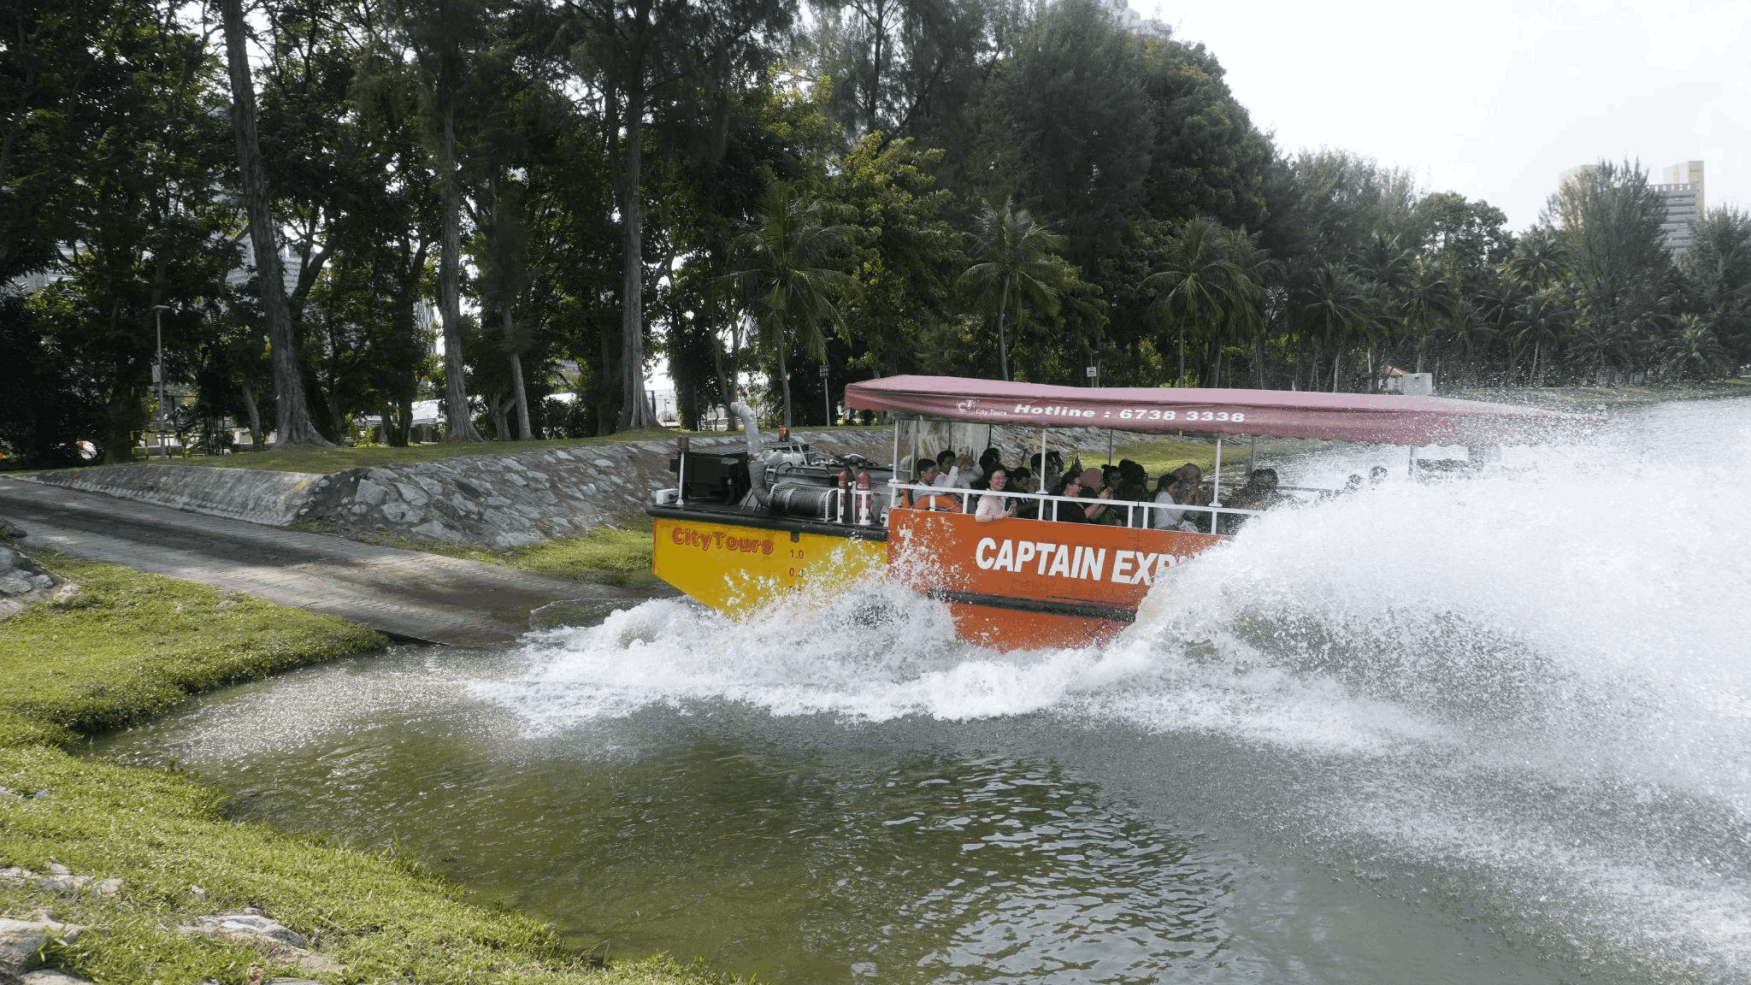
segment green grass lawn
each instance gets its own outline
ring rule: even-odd
[[[417,540],[379,534],[374,543],[511,567],[557,578],[595,583],[639,587],[658,583],[652,571],[652,520],[642,512],[628,511],[617,515],[614,526],[601,525],[575,537],[560,538],[522,547],[494,548],[479,545]]]
[[[81,588],[71,598],[37,604],[0,625],[0,743],[26,741],[70,742],[74,736],[126,726],[177,705],[187,694],[386,645],[387,640],[375,631],[340,620],[194,584],[53,554],[40,554],[38,563]]]
[[[530,917],[469,903],[463,890],[426,873],[416,861],[226,820],[222,797],[178,772],[124,766],[75,755],[81,736],[143,720],[172,707],[190,693],[382,646],[380,634],[348,623],[153,575],[50,554],[38,557],[47,569],[82,588],[68,599],[43,603],[0,623],[0,786],[22,796],[0,793],[0,867],[21,866],[41,873],[57,861],[79,874],[123,879],[120,893],[56,895],[41,887],[0,884],[0,915],[27,919],[39,913],[94,928],[70,944],[52,943],[45,953],[50,965],[103,983],[189,985],[208,980],[234,985],[285,975],[349,983],[683,985],[724,980],[701,969],[658,958],[601,966],[585,952],[564,947],[552,927]],[[345,966],[339,974],[312,977],[250,947],[176,933],[176,925],[250,905],[297,931]]]

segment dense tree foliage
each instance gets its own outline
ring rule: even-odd
[[[1107,384],[1374,390],[1393,367],[1433,372],[1440,388],[1713,379],[1751,361],[1751,216],[1731,208],[1698,219],[1691,249],[1675,258],[1662,241],[1662,202],[1638,164],[1602,162],[1557,189],[1535,227],[1510,231],[1502,211],[1341,151],[1285,153],[1254,127],[1212,52],[1161,27],[1127,30],[1094,0],[811,0],[807,18],[789,0],[227,0],[211,9],[109,0],[0,1],[0,345],[0,445],[43,461],[70,461],[85,440],[112,460],[128,459],[160,410],[152,378],[162,324],[168,427],[221,442],[220,419],[279,440],[409,442],[418,401],[440,399],[448,439],[603,433],[652,423],[646,376],[666,362],[682,423],[695,426],[741,396],[765,401],[775,419],[820,421],[850,380],[912,371]]]

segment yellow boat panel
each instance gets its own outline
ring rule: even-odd
[[[694,599],[725,612],[738,613],[757,607],[768,599],[820,578],[852,578],[887,560],[886,542],[795,531],[774,530],[709,520],[656,517],[654,521],[653,571],[657,576]]]

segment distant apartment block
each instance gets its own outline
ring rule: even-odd
[[[1695,218],[1700,221],[1706,214],[1705,205],[1704,162],[1698,160],[1682,162],[1669,166],[1663,170],[1661,181],[1667,185],[1695,185]]]
[[[1701,190],[1697,185],[1687,184],[1659,184],[1651,186],[1660,196],[1664,209],[1664,215],[1661,227],[1667,249],[1675,254],[1684,253],[1693,243],[1693,229],[1702,201]]]
[[[1170,27],[1157,19],[1144,17],[1137,11],[1130,8],[1128,0],[1097,0],[1099,6],[1106,10],[1117,24],[1133,33],[1166,39],[1172,35]]]
[[[1686,161],[1665,168],[1662,173],[1662,182],[1650,185],[1661,201],[1663,212],[1661,228],[1665,246],[1673,253],[1683,253],[1693,244],[1693,224],[1705,215],[1704,180],[1704,161]],[[1594,173],[1596,165],[1588,164],[1564,170],[1559,177],[1559,186],[1565,186]]]
[[[1597,166],[1593,164],[1584,164],[1563,171],[1559,176],[1559,186],[1566,186],[1580,178],[1593,175]]]

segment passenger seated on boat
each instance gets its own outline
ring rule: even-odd
[[[1389,473],[1386,467],[1377,465],[1370,469],[1369,480],[1370,487],[1381,485],[1387,478]]]
[[[1140,504],[1148,500],[1149,496],[1145,485],[1127,478],[1122,480],[1113,492],[1115,502],[1130,504]],[[1125,526],[1141,528],[1147,526],[1147,510],[1141,506],[1115,506],[1108,511],[1114,522]]]
[[[1252,471],[1244,485],[1235,494],[1227,505],[1237,509],[1263,511],[1279,505],[1284,499],[1277,491],[1278,477],[1274,469],[1265,468]],[[1243,524],[1248,516],[1237,514],[1228,514],[1223,517],[1224,532],[1231,533]]]
[[[1015,503],[1016,517],[1026,519],[1038,519],[1039,513],[1040,501],[1030,496],[1039,492],[1039,479],[1028,467],[1018,467],[1012,471],[1006,473],[1008,477],[1008,485],[1018,493],[1030,495],[1017,497]]]
[[[1179,493],[1179,502],[1186,505],[1199,506],[1208,506],[1212,499],[1211,490],[1202,484],[1202,472],[1200,466],[1189,462],[1175,470],[1175,474],[1181,479],[1182,487]]]
[[[983,524],[1013,518],[1016,514],[1016,510],[1002,494],[1007,485],[1007,476],[1005,471],[1000,467],[993,470],[990,477],[990,491],[980,498],[975,513],[976,522]]]
[[[1086,522],[1083,507],[1066,502],[1052,501],[1048,508],[1050,518],[1060,522]],[[1082,489],[1079,475],[1071,473],[1066,475],[1056,495],[1072,499],[1080,498]]]
[[[1081,473],[1079,484],[1080,488],[1079,496],[1084,499],[1093,499],[1101,501],[1085,507],[1083,511],[1084,522],[1097,523],[1109,522],[1108,518],[1110,511],[1105,502],[1112,499],[1112,490],[1103,486],[1101,470],[1090,468]]]
[[[1104,488],[1098,489],[1084,485],[1080,494],[1081,498],[1094,501],[1084,509],[1084,522],[1099,524],[1110,524],[1116,522],[1122,525],[1122,517],[1114,521],[1114,510],[1105,504],[1112,499],[1112,490]]]
[[[952,485],[959,476],[950,474],[957,471],[954,464],[955,456],[952,450],[945,450],[934,459],[936,467],[935,474],[931,484],[939,488],[946,488]]]
[[[1185,516],[1186,510],[1169,508],[1159,505],[1150,509],[1149,528],[1160,530],[1177,530],[1187,532],[1197,532],[1198,526]],[[1153,501],[1157,504],[1178,504],[1184,487],[1178,473],[1170,472],[1161,474],[1157,481],[1157,489]]]
[[[917,467],[916,474],[912,483],[919,486],[932,486],[936,477],[937,467],[934,459],[924,458]],[[926,495],[918,489],[904,489],[902,493],[902,506],[910,508],[917,506],[917,500]]]
[[[1062,474],[1065,467],[1060,453],[1056,451],[1047,451],[1042,462],[1041,453],[1035,452],[1029,459],[1029,465],[1035,474],[1045,480],[1045,477],[1054,477]]]
[[[999,469],[1004,469],[1001,453],[995,446],[986,449],[979,458],[975,475],[973,479],[976,488],[988,488],[989,481],[993,473]]]
[[[982,454],[974,471],[974,477],[971,481],[971,488],[978,490],[988,489],[991,477],[998,470],[1004,470],[1008,475],[1009,484],[1012,489],[1016,486],[1015,470],[1008,468],[1003,464],[1000,451],[994,447],[990,447]]]
[[[1202,483],[1202,471],[1200,466],[1187,462],[1174,471],[1181,484],[1176,494],[1177,501],[1182,505],[1190,507],[1202,507],[1211,505],[1214,491]],[[1192,509],[1186,511],[1184,519],[1189,519],[1200,532],[1210,532],[1211,515],[1208,511]]]
[[[955,497],[945,494],[939,494],[921,490],[908,489],[904,491],[903,506],[916,509],[939,511],[959,511],[959,504]],[[927,458],[922,460],[919,466],[916,484],[921,486],[935,487],[939,477],[937,463]]]
[[[938,456],[938,475],[934,484],[940,488],[970,488],[970,470],[972,463],[970,456],[965,454],[957,455],[951,450],[946,450]]]
[[[961,489],[971,488],[971,484],[980,474],[970,453],[963,452],[957,456],[954,462],[954,468],[958,474],[956,485]]]

